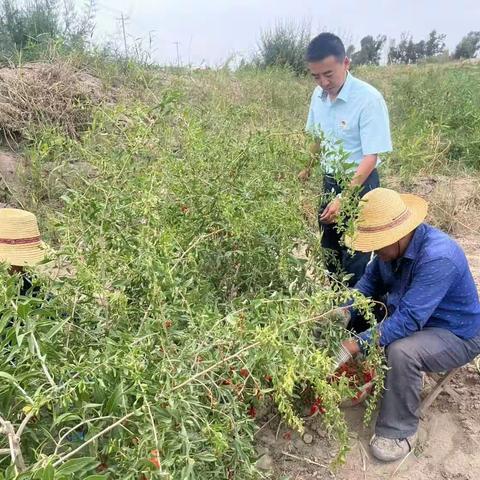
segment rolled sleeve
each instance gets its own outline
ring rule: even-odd
[[[389,121],[389,116],[387,107],[385,101],[381,97],[370,100],[364,108],[360,116],[360,136],[363,155],[377,154],[392,151],[392,145]]]

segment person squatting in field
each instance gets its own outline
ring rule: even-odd
[[[2,208],[0,211],[0,261],[9,265],[9,273],[13,275],[19,274],[19,294],[23,296],[30,294],[36,295],[37,288],[33,287],[30,276],[25,271],[25,267],[31,267],[36,265],[42,261],[45,257],[45,251],[42,243],[38,226],[37,220],[34,214],[24,210],[9,208]]]
[[[418,413],[423,372],[444,372],[467,364],[480,354],[480,306],[478,294],[465,254],[459,245],[448,235],[424,222],[428,207],[427,202],[418,196],[398,193],[390,189],[378,188],[365,194],[354,234],[345,240],[348,245],[361,252],[375,252],[375,257],[367,266],[365,273],[354,288],[367,297],[384,302],[387,310],[385,319],[371,328],[351,305],[340,309],[349,330],[358,334],[353,338],[343,342],[336,363],[341,365],[360,352],[365,352],[374,336],[385,350],[388,366],[385,387],[371,445],[373,456],[384,461],[393,461],[405,455],[414,447],[419,421]],[[378,335],[373,336],[373,327],[377,330]]]

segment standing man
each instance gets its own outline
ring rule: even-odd
[[[370,85],[356,78],[349,72],[350,60],[346,57],[345,48],[340,38],[330,33],[322,33],[311,41],[307,49],[306,58],[310,72],[317,84],[312,96],[306,129],[310,133],[316,136],[320,136],[331,145],[340,143],[349,157],[348,162],[353,164],[351,186],[361,186],[360,196],[380,185],[376,167],[379,162],[379,154],[392,151],[388,111],[384,100],[380,92]],[[325,173],[323,182],[324,198],[318,213],[319,226],[322,234],[322,246],[331,251],[331,258],[327,260],[327,268],[332,273],[338,273],[337,264],[347,273],[352,275],[349,281],[349,286],[353,286],[361,277],[370,258],[369,254],[357,252],[352,256],[345,247],[340,244],[341,234],[336,230],[335,220],[341,206],[341,188],[333,176],[336,168],[331,160],[321,162]],[[332,192],[337,196],[328,202]]]

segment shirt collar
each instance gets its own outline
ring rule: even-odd
[[[347,72],[347,75],[344,83],[339,93],[336,98],[346,102],[348,101],[349,96],[354,78],[350,72]]]
[[[402,258],[411,260],[415,260],[416,257],[419,252],[425,236],[426,230],[426,226],[422,223],[417,227],[413,236]]]
[[[347,102],[351,88],[353,79],[353,75],[349,72],[347,72],[346,78],[344,83],[340,91],[335,100],[339,99],[345,102]],[[322,101],[326,101],[328,98],[328,93],[326,90],[322,90],[320,96]]]

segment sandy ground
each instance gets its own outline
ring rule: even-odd
[[[330,470],[330,464],[336,448],[325,434],[320,417],[306,421],[306,438],[311,435],[312,443],[307,443],[297,434],[284,425],[279,426],[278,417],[258,434],[259,454],[266,454],[271,458],[273,470],[268,478],[287,480],[307,480],[320,479],[357,480],[393,479],[402,480],[478,480],[480,470],[480,376],[476,366],[472,364],[462,368],[450,382],[451,389],[460,396],[454,398],[447,393],[440,394],[428,411],[420,426],[418,443],[413,453],[404,460],[388,464],[377,461],[369,454],[369,441],[372,434],[373,424],[367,427],[363,425],[364,406],[360,405],[346,410],[346,417],[351,432],[350,451],[345,464],[336,470]],[[425,394],[432,385],[431,382],[425,388]],[[269,421],[268,417],[262,421]]]

